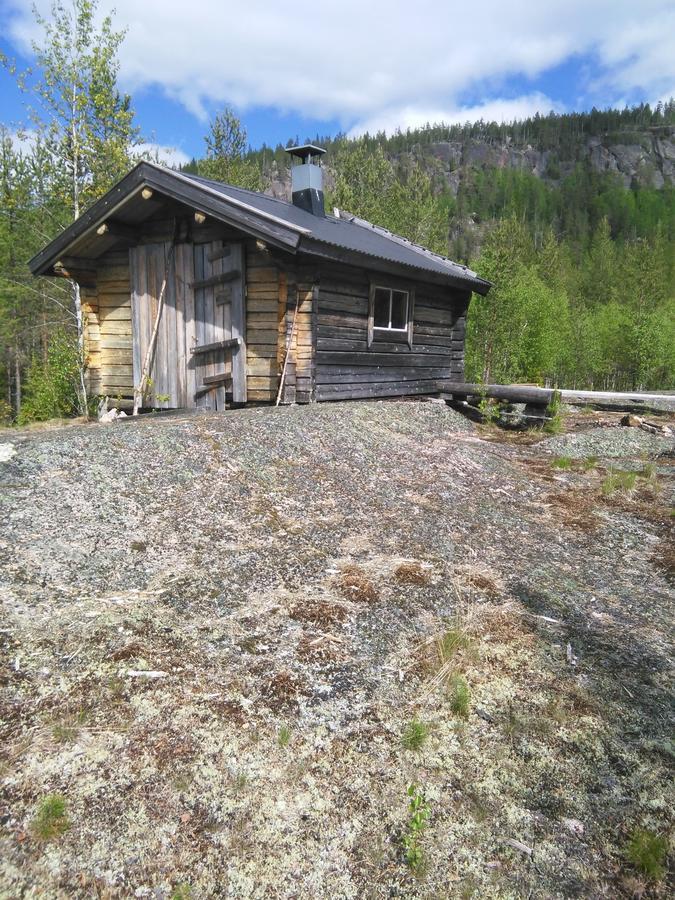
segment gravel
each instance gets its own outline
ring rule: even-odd
[[[610,427],[591,428],[580,434],[563,434],[543,440],[538,446],[543,450],[552,454],[570,457],[574,459],[581,459],[593,456],[604,459],[611,459],[625,457],[641,457],[656,458],[660,456],[675,453],[675,438],[653,434],[639,428],[616,426]]]
[[[484,898],[629,896],[637,891],[636,873],[625,869],[624,844],[635,825],[665,834],[672,825],[672,619],[672,466],[640,484],[633,493],[603,496],[601,470],[551,467],[551,455],[630,454],[622,462],[635,465],[655,439],[634,429],[601,428],[588,416],[575,433],[532,443],[533,436],[482,430],[440,402],[329,403],[305,408],[258,409],[2,434],[0,497],[0,897],[53,898],[345,898],[473,896]],[[426,877],[415,877],[405,860],[411,782],[424,793],[431,814],[421,837]],[[41,841],[33,825],[46,796],[64,796],[70,826],[57,840]],[[467,719],[455,715],[448,698],[457,675],[465,677],[472,698]],[[428,725],[428,738],[417,752],[404,748],[401,737],[414,717]],[[441,646],[450,656],[447,682],[439,676]],[[533,860],[513,849],[515,841],[535,848]],[[583,841],[564,824],[582,822]]]

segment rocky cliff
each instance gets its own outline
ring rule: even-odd
[[[538,149],[530,144],[518,143],[509,138],[502,142],[491,140],[440,141],[412,148],[411,152],[438,175],[442,175],[451,193],[456,197],[463,179],[469,172],[477,170],[502,169],[520,170],[555,185],[570,174],[579,163],[588,163],[596,173],[615,173],[626,188],[636,186],[659,189],[675,184],[675,126],[662,127],[601,136],[590,136],[582,139],[566,152],[561,149]],[[270,183],[269,193],[279,198],[290,199],[290,172],[274,163],[269,171]],[[326,168],[326,185],[329,189],[333,181],[329,157]],[[392,154],[395,163],[399,154]]]

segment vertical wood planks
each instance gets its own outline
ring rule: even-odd
[[[239,269],[241,276],[231,283],[231,337],[240,339],[240,346],[236,348],[232,356],[233,403],[247,403],[247,370],[246,317],[244,291],[245,279],[243,248],[241,244],[232,244],[231,248],[230,263],[228,270]]]
[[[192,350],[197,344],[197,332],[195,308],[195,293],[191,286],[195,278],[195,260],[193,246],[189,244],[181,244],[180,248],[178,278],[178,289],[181,293],[184,305],[185,341],[186,375],[185,380],[185,396],[183,405],[189,408],[194,407],[196,402],[195,397],[197,386],[197,358],[192,355]]]

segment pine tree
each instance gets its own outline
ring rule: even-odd
[[[197,166],[198,173],[204,177],[251,190],[260,191],[264,189],[265,183],[261,169],[252,158],[247,156],[247,134],[240,121],[230,108],[226,108],[223,112],[217,115],[211,123],[209,134],[205,137],[206,157]]]

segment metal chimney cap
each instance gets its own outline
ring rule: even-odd
[[[299,146],[286,148],[286,152],[301,159],[304,162],[314,156],[320,156],[326,153],[325,149],[309,144]]]

